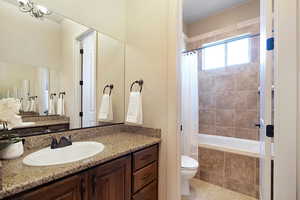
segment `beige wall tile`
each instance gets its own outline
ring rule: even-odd
[[[235,116],[235,126],[238,128],[255,128],[255,124],[258,123],[259,119],[258,120],[258,115],[257,111],[251,111],[247,110],[249,111],[242,111],[244,112],[238,111],[236,111]]]
[[[224,187],[229,189],[243,193],[251,196],[256,197],[257,192],[256,189],[256,158],[241,155],[229,153],[225,153],[225,176]]]
[[[199,133],[211,135],[216,135],[216,129],[215,125],[210,125],[200,124],[199,127]]]
[[[236,137],[235,132],[235,128],[233,127],[226,127],[216,126],[216,135],[230,137]]]
[[[235,128],[235,137],[237,138],[246,139],[255,140],[259,140],[259,129],[257,128],[248,129],[246,128]]]
[[[223,76],[219,76],[215,78],[215,83],[216,91],[234,90],[236,89],[234,88],[236,88],[234,75],[225,75]]]
[[[231,109],[223,110],[220,109],[216,111],[216,126],[231,127],[235,126],[235,110]]]
[[[214,92],[215,90],[215,78],[212,76],[207,76],[207,75],[202,73],[202,75],[200,72],[199,77],[199,95],[204,94],[202,93]]]
[[[207,110],[216,109],[216,97],[214,92],[204,92],[199,95],[199,109],[202,110]]]
[[[216,108],[219,109],[234,109],[235,107],[235,102],[236,92],[230,90],[226,90],[228,91],[217,92],[215,97],[216,103]]]
[[[199,113],[199,125],[208,125],[215,126],[216,114],[216,112],[211,110],[200,110]]]
[[[217,175],[223,176],[224,174],[224,158],[225,153],[221,151],[213,150],[205,148],[199,147],[199,169],[204,172]]]

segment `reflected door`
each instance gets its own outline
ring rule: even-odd
[[[82,78],[83,82],[82,91],[82,127],[86,127],[95,126],[96,124],[96,33],[97,32],[93,31],[86,35],[85,35],[81,42],[82,50],[83,48],[82,67]]]

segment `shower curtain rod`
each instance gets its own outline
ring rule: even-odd
[[[232,38],[226,40],[222,40],[222,41],[210,44],[207,45],[199,48],[187,51],[182,52],[183,54],[186,53],[198,51],[203,50],[203,49],[219,45],[224,44],[231,42],[232,42],[248,38],[253,38],[261,35],[259,34],[246,34],[248,35],[244,35]]]

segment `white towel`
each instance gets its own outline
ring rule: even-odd
[[[22,83],[22,87],[21,90],[22,90],[21,94],[22,92],[21,96],[24,98],[28,98],[28,97],[30,93],[30,81],[28,80],[23,80]]]
[[[32,112],[37,112],[37,104],[36,100],[33,100],[33,98],[30,102],[30,106],[29,111]]]
[[[55,104],[54,99],[49,98],[51,99],[49,101],[49,105],[48,114],[51,115],[55,115],[56,114],[55,109]]]
[[[59,97],[57,103],[57,114],[63,116],[65,115],[64,100],[64,98],[63,97]]]
[[[98,115],[98,120],[101,121],[112,121],[113,119],[113,114],[112,103],[112,99],[111,95],[107,94],[104,94],[102,97],[102,98]]]
[[[143,120],[142,103],[142,97],[140,92],[131,92],[129,98],[129,102],[127,114],[126,121],[130,123],[141,124],[143,124]]]
[[[23,100],[25,107],[24,105],[25,109],[24,111],[26,112],[30,112],[31,108],[31,101],[25,100]]]

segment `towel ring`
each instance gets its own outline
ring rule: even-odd
[[[109,84],[105,86],[103,90],[103,94],[105,94],[106,88],[109,88],[110,89],[109,93],[109,97],[110,96],[114,87],[114,85],[113,84]]]
[[[132,91],[133,87],[136,83],[137,84],[140,86],[140,92],[142,92],[144,82],[141,78],[141,80],[134,81],[131,85],[130,90],[131,93]]]
[[[56,93],[52,93],[51,95],[50,93],[50,99],[51,99],[55,98],[53,97],[56,96]]]
[[[29,97],[29,100],[35,100],[39,97],[37,96],[33,96]]]
[[[59,95],[59,99],[61,95],[62,99],[65,94],[66,96],[66,93],[64,92],[60,92]]]

